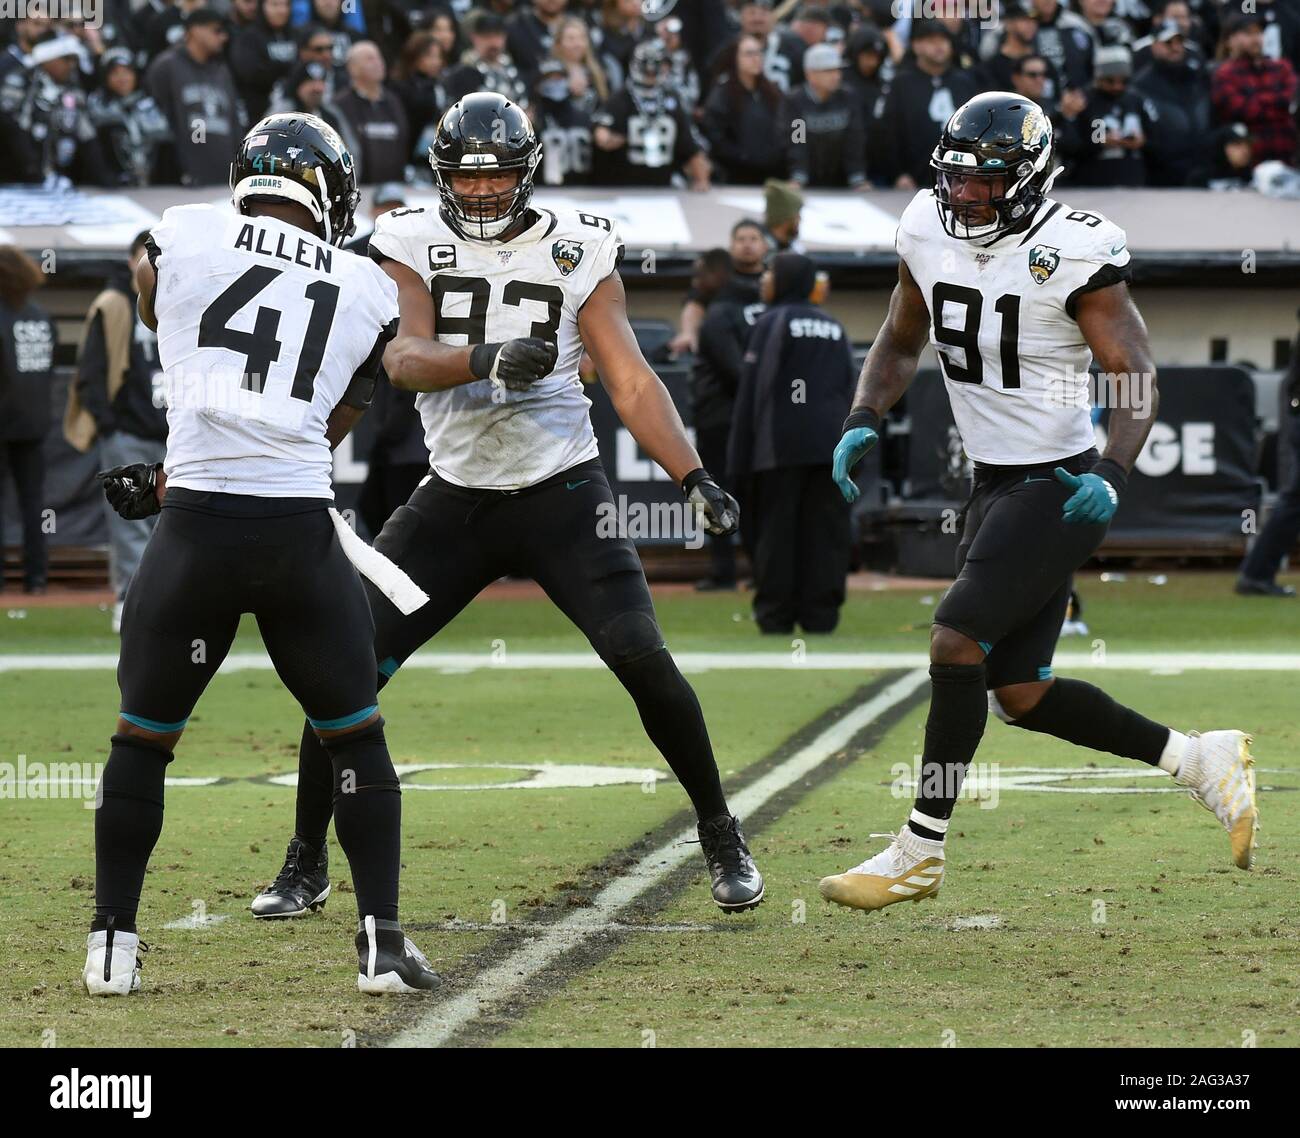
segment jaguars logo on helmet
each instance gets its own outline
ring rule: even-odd
[[[962,105],[948,121],[932,154],[931,167],[936,171],[935,200],[945,231],[957,239],[994,242],[1032,216],[1047,194],[1058,171],[1053,169],[1054,140],[1050,122],[1035,102],[1017,94],[996,91],[982,94]],[[971,184],[985,183],[988,192],[970,193]]]
[[[491,241],[506,231],[528,210],[533,191],[535,174],[543,148],[527,115],[517,105],[498,93],[477,91],[459,100],[442,116],[428,154],[442,205],[442,216],[454,232],[469,240]],[[515,173],[515,184],[505,191],[480,194],[459,192],[452,183],[456,176],[504,173]]]
[[[257,200],[290,201],[306,207],[317,224],[322,239],[333,245],[341,245],[355,229],[354,214],[360,199],[353,160],[337,132],[319,116],[296,112],[271,115],[261,120],[245,136],[230,167],[232,202],[237,211],[244,214],[246,203]]]

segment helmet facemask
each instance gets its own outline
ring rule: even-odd
[[[934,195],[945,232],[960,240],[995,239],[1018,225],[1033,213],[1046,195],[1055,177],[1055,172],[1048,173],[1045,168],[1050,159],[1050,151],[1045,148],[1036,160],[1022,159],[1012,169],[987,163],[978,166],[978,158],[970,152],[937,147],[930,164],[936,172]],[[990,184],[990,193],[977,195],[974,200],[957,200],[955,196],[956,179],[987,180]],[[1000,194],[993,183],[1000,180],[1002,185]]]
[[[441,162],[431,154],[430,161],[444,210],[467,238],[487,241],[499,237],[522,215],[530,203],[533,189],[533,172],[537,167],[541,151],[540,142],[526,157],[503,161],[491,154],[467,154],[458,162]],[[493,193],[469,194],[458,192],[451,182],[454,175],[494,175],[511,172],[515,173],[515,184],[507,190]]]

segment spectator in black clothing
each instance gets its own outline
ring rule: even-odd
[[[1126,22],[1114,14],[1116,5],[1115,0],[1078,0],[1077,6],[1078,14],[1087,26],[1092,35],[1094,48],[1119,45],[1130,46],[1133,38],[1132,31]]]
[[[637,45],[653,33],[651,27],[644,19],[641,0],[605,0],[600,21],[603,51],[613,65],[611,69],[611,87],[618,89],[625,85],[632,58],[632,54]]]
[[[784,177],[787,163],[785,153],[790,123],[781,92],[763,73],[763,43],[754,37],[743,35],[736,41],[735,53],[730,69],[714,87],[704,104],[702,126],[719,179],[732,184],[760,185],[769,177]]]
[[[731,266],[730,290],[747,304],[759,304],[760,284],[768,251],[768,243],[766,233],[762,225],[753,219],[743,219],[732,226],[729,251]],[[684,353],[696,354],[700,349],[700,331],[705,315],[705,304],[692,287],[688,293],[681,312],[678,331],[668,345],[670,355],[675,357]]]
[[[705,150],[705,144],[689,115],[669,87],[671,66],[662,42],[653,37],[638,45],[634,52],[627,87],[617,92],[593,115],[593,172],[598,185],[670,186],[684,180],[691,190],[702,192],[709,190],[711,166]]]
[[[1240,190],[1252,186],[1254,163],[1253,153],[1254,141],[1248,126],[1242,123],[1235,123],[1221,127],[1210,136],[1209,157],[1190,173],[1187,186],[1217,190]]]
[[[507,48],[525,83],[531,86],[535,80],[542,60],[551,54],[554,37],[565,14],[567,0],[531,0],[531,4],[518,12],[507,22]]]
[[[412,142],[409,124],[400,99],[385,87],[386,65],[377,45],[367,40],[353,44],[348,56],[349,89],[335,99],[336,108],[350,124],[360,150],[355,154],[358,182],[364,184],[403,180],[412,155]]]
[[[100,468],[164,461],[168,429],[157,338],[139,319],[133,282],[134,267],[145,254],[147,231],[137,235],[131,246],[126,271],[111,277],[106,288],[93,300],[86,318],[76,380],[70,390],[63,434],[75,449],[86,452],[98,443]],[[158,516],[132,521],[122,518],[104,501],[109,537],[109,575],[114,594],[113,631],[120,631],[121,613],[126,593]]]
[[[311,0],[308,25],[322,30],[332,38],[332,64],[338,72],[346,69],[350,49],[359,38],[356,32],[348,25],[343,8],[343,0]]]
[[[454,66],[466,49],[459,25],[454,15],[450,11],[436,9],[432,12],[427,28],[435,37],[443,49],[444,57],[448,67]]]
[[[130,52],[123,48],[115,48],[105,52],[101,59],[102,76],[100,86],[89,95],[87,102],[88,114],[97,131],[102,157],[111,173],[114,184],[122,186],[143,186],[149,184],[157,149],[171,138],[169,124],[152,97],[138,87],[138,78]]]
[[[749,299],[744,290],[732,290],[733,264],[726,249],[714,248],[698,257],[692,280],[692,291],[695,301],[706,309],[699,337],[699,349],[692,363],[690,385],[696,446],[705,469],[726,471],[729,433],[748,329],[745,312]],[[734,544],[731,535],[710,538],[711,575],[695,584],[698,591],[732,590],[736,584]]]
[[[52,27],[51,18],[47,15],[34,15],[12,19],[13,39],[0,54],[0,82],[13,71],[23,70],[25,58],[38,39],[43,38]]]
[[[827,36],[832,24],[830,13],[826,8],[815,5],[801,5],[795,11],[790,23],[790,30],[802,40],[805,48],[827,42]]]
[[[288,74],[298,57],[298,45],[290,26],[291,0],[261,0],[254,22],[234,30],[230,43],[229,62],[240,95],[244,102],[250,122],[256,122],[265,115],[275,83]]]
[[[449,105],[446,90],[442,80],[445,64],[442,46],[432,32],[425,30],[412,33],[403,46],[394,73],[392,88],[401,102],[407,118],[411,138],[415,140],[416,151],[424,150],[419,142],[427,132],[435,129],[441,115]]]
[[[232,35],[239,30],[255,25],[258,19],[260,6],[259,0],[231,0],[229,16],[232,30]]]
[[[671,82],[687,110],[695,114],[700,105],[701,83],[691,52],[686,48],[683,36],[683,22],[677,15],[671,15],[655,23],[655,33],[663,43],[671,64]]]
[[[882,172],[890,165],[882,150],[879,116],[883,113],[885,86],[881,77],[881,68],[888,56],[888,48],[884,36],[873,24],[862,24],[850,34],[847,41],[845,58],[847,66],[844,82],[845,90],[857,103],[867,134],[865,161],[868,177],[876,184],[881,184]]]
[[[1168,20],[1157,32],[1151,45],[1151,63],[1134,77],[1131,88],[1144,100],[1149,129],[1145,154],[1148,185],[1169,187],[1186,185],[1194,170],[1205,163],[1204,147],[1210,132],[1212,117],[1208,77],[1202,69],[1193,67],[1188,57],[1183,36],[1178,24]]]
[[[785,27],[777,23],[771,0],[743,0],[739,12],[741,34],[755,36],[765,45],[764,74],[785,94],[803,82],[802,61],[803,53],[807,46],[801,38]],[[731,46],[729,42],[718,48],[709,66],[710,75],[718,75],[726,58],[725,51]]]
[[[1021,61],[1031,56],[1046,59],[1035,47],[1038,30],[1037,16],[1032,7],[1013,5],[1003,12],[1004,33],[998,43],[997,51],[984,61],[979,72],[982,86],[989,90],[1016,90],[1013,77]],[[1047,74],[1043,86],[1042,99],[1051,103],[1061,94],[1060,80],[1051,61],[1047,60]]]
[[[899,69],[887,90],[880,120],[882,153],[888,164],[883,174],[896,189],[915,189],[932,181],[929,162],[943,126],[959,106],[978,93],[981,88],[973,75],[956,67],[951,39],[946,29],[936,21],[924,20],[913,23],[909,44],[910,56]]]
[[[296,30],[297,62],[284,78],[276,82],[271,91],[268,104],[268,113],[278,112],[295,101],[294,90],[301,81],[301,65],[309,63],[316,64],[321,70],[325,85],[324,101],[332,105],[334,97],[348,86],[346,70],[334,67],[334,40],[332,34],[320,26],[308,24]]]
[[[180,45],[185,37],[185,22],[188,15],[205,7],[207,0],[165,0],[165,2],[149,4],[150,11],[143,18],[142,49],[149,64],[165,52]]]
[[[1051,116],[1055,112],[1047,93],[1050,73],[1050,64],[1046,57],[1032,53],[1016,60],[1011,75],[1011,83],[1009,89],[1032,100]]]
[[[841,324],[811,301],[817,274],[810,258],[787,252],[773,257],[762,287],[768,308],[759,318],[747,343],[729,445],[728,476],[734,485],[744,487],[748,518],[757,526],[747,543],[752,544],[755,586],[753,608],[761,632],[789,635],[797,622],[806,633],[829,633],[835,629],[844,599],[850,544],[849,509],[831,479],[830,458],[852,399],[855,380],[849,336]]]
[[[1051,61],[1063,88],[1085,89],[1091,76],[1094,47],[1091,31],[1085,21],[1076,14],[1065,9],[1058,0],[1031,0],[1037,16],[1038,28],[1034,47]]]
[[[77,184],[110,185],[115,181],[101,154],[96,129],[88,112],[86,98],[77,81],[80,47],[76,37],[49,29],[33,44],[28,57],[31,68],[11,71],[0,84],[0,178],[10,182],[38,183],[49,177],[64,177]]]
[[[320,117],[340,135],[348,152],[355,156],[360,153],[360,143],[349,120],[340,112],[329,95],[329,82],[332,71],[330,64],[318,62],[298,63],[277,89],[284,91],[271,106],[268,113],[304,112]]]
[[[228,182],[230,161],[244,132],[244,114],[235,87],[233,77],[222,56],[229,36],[223,18],[212,9],[199,8],[186,15],[183,43],[162,53],[150,66],[146,79],[147,89],[170,124],[173,140],[171,146],[173,176],[186,185],[216,185]]]
[[[1067,162],[1066,174],[1071,184],[1085,186],[1142,186],[1145,182],[1144,146],[1148,129],[1146,112],[1141,97],[1128,89],[1132,60],[1126,47],[1099,48],[1094,57],[1094,79],[1086,106],[1079,118],[1077,134],[1061,136],[1060,149]]]
[[[792,135],[788,152],[792,180],[803,187],[850,188],[869,188],[866,178],[866,131],[857,102],[842,89],[843,61],[837,48],[829,44],[819,44],[807,49],[803,59],[805,81],[801,88],[792,92],[787,102]]]
[[[445,80],[449,105],[468,94],[480,90],[499,93],[525,109],[529,107],[528,89],[516,66],[506,51],[506,25],[499,15],[481,10],[466,20],[471,46],[458,65],[448,70]]]
[[[539,116],[543,148],[542,180],[549,185],[578,185],[591,183],[593,166],[592,147],[593,116],[609,96],[610,87],[603,67],[595,57],[586,25],[578,17],[565,17],[555,35],[549,57],[542,61],[535,90],[535,109]]]
[[[47,312],[30,298],[44,282],[44,273],[27,255],[13,245],[0,246],[0,505],[8,472],[13,477],[22,520],[24,591],[31,594],[46,592],[47,558],[44,529],[44,440],[51,424],[51,399],[50,386],[56,340],[55,326]],[[0,549],[3,545],[4,522],[0,516]],[[0,571],[0,590],[5,585]]]

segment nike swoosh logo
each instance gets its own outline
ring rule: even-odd
[[[566,482],[566,489],[571,491],[591,481],[592,480],[584,480],[576,482]]]
[[[1117,255],[1125,249],[1125,244],[1121,243],[1121,244],[1115,247],[1110,250],[1110,255]]]

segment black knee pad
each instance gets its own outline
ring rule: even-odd
[[[161,807],[163,803],[163,791],[166,767],[172,760],[174,752],[156,743],[134,736],[114,734],[111,738],[112,748],[109,759],[101,776],[98,792],[99,798],[114,798],[144,801]]]
[[[336,795],[345,781],[355,790],[378,789],[400,791],[400,783],[390,757],[384,732],[383,717],[355,731],[322,739],[321,743],[329,755],[334,769]]]
[[[630,610],[618,614],[599,630],[597,648],[599,655],[611,667],[615,669],[638,661],[664,649],[664,642],[662,633],[653,615],[639,610]]]

